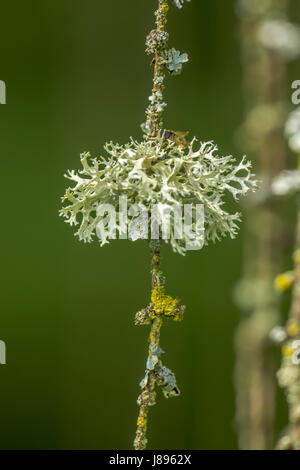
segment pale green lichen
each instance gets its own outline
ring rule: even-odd
[[[243,159],[238,165],[231,156],[220,157],[216,155],[217,147],[213,142],[199,143],[194,138],[186,150],[162,136],[154,139],[145,138],[141,143],[133,140],[128,144],[123,146],[111,143],[105,145],[105,149],[110,158],[91,159],[89,153],[81,154],[82,171],[68,171],[66,177],[76,184],[68,189],[62,199],[65,204],[60,213],[70,225],[79,225],[76,235],[85,242],[91,242],[96,232],[97,226],[106,216],[97,213],[99,205],[110,204],[119,210],[119,197],[126,196],[129,205],[139,204],[149,210],[155,204],[158,208],[157,219],[163,225],[166,211],[181,207],[185,204],[200,204],[204,205],[205,229],[205,245],[211,240],[214,242],[228,235],[234,239],[238,230],[237,222],[241,219],[239,213],[230,214],[224,208],[224,198],[227,192],[236,200],[257,188],[257,184],[251,172],[251,163]],[[174,251],[185,255],[188,234],[184,234],[181,239],[177,239],[173,223],[170,235],[170,242]],[[109,234],[97,234],[100,238],[101,246],[108,242]],[[117,230],[122,231],[120,220],[116,220]],[[128,215],[128,223],[134,222],[135,217]]]
[[[146,372],[144,377],[140,383],[141,390],[145,390],[147,386],[151,376],[158,385],[162,387],[162,392],[166,398],[174,397],[180,395],[180,391],[177,385],[175,376],[173,372],[165,366],[163,364],[160,357],[165,352],[159,347],[149,347],[149,353],[146,364]]]
[[[170,73],[174,75],[177,75],[181,73],[183,64],[189,61],[188,56],[186,53],[181,53],[175,49],[174,48],[169,51],[168,52],[166,60],[166,65]]]

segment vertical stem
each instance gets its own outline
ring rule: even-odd
[[[154,71],[152,93],[152,101],[146,113],[148,126],[150,131],[149,136],[153,138],[157,137],[163,125],[162,120],[162,114],[165,103],[163,103],[163,98],[162,94],[164,90],[164,81],[165,77],[164,68],[164,45],[158,43],[155,52],[153,62],[154,60]],[[167,15],[169,9],[168,0],[158,0],[158,8],[155,13],[156,19],[156,32],[160,33],[166,33]]]
[[[300,265],[299,261],[300,245],[300,208],[299,206],[297,217],[296,235],[295,248],[295,266],[294,270],[295,276],[295,280],[292,297],[292,302],[290,314],[289,319],[296,322],[300,324]]]
[[[149,408],[155,404],[156,393],[155,391],[156,379],[154,371],[149,371],[148,380],[138,399],[138,403],[140,407],[137,423],[136,438],[135,436],[134,446],[135,450],[142,450],[146,448],[147,442],[147,432]],[[151,259],[151,269],[152,291],[161,284],[160,259],[160,244],[156,241],[150,241]],[[151,323],[150,333],[148,339],[149,347],[148,354],[151,355],[153,350],[159,350],[160,332],[163,321],[161,317],[156,317]]]
[[[285,389],[289,412],[289,424],[278,440],[276,447],[277,450],[300,450],[300,372],[299,368],[300,346],[300,207],[299,205],[297,218],[295,248],[294,257],[294,282],[291,305],[286,330],[288,336],[287,340],[282,349],[282,358],[281,367],[278,374],[279,385]],[[296,362],[294,356],[296,355]]]
[[[157,106],[163,102],[162,95],[164,88],[164,77],[163,50],[158,44],[155,51],[154,64],[154,72],[152,94],[152,101],[146,113],[148,126],[150,131],[149,137],[153,138],[157,137],[162,129],[162,107]],[[147,432],[149,408],[155,404],[156,393],[155,391],[156,379],[154,371],[149,371],[148,380],[141,393],[138,399],[138,403],[140,407],[137,422],[137,427],[134,445],[135,450],[141,450],[146,448],[147,442]],[[162,277],[160,270],[160,245],[159,241],[150,241],[151,259],[151,276],[152,292],[160,284]],[[149,346],[148,352],[150,356],[153,351],[159,349],[160,332],[163,321],[161,317],[156,317],[151,323],[151,327],[148,340]],[[169,7],[167,0],[158,0],[158,8],[155,14],[156,18],[156,28],[158,32],[163,33],[167,22],[167,14]]]
[[[150,244],[151,266],[152,289],[152,291],[158,286],[161,284],[161,277],[160,264],[161,260],[160,249],[160,243],[157,241],[152,241]]]
[[[296,238],[294,258],[295,258],[295,266],[294,270],[295,276],[295,281],[293,289],[291,310],[289,317],[289,322],[299,327],[300,323],[300,262],[299,258],[300,250],[300,208],[299,206],[296,233]],[[290,433],[291,440],[294,450],[300,450],[300,422],[299,415],[300,399],[299,376],[299,372],[297,382],[291,390],[291,398],[289,401],[289,411]],[[299,334],[298,336],[298,342],[299,340]]]
[[[142,450],[146,448],[147,442],[147,434],[148,418],[149,408],[155,404],[156,393],[155,391],[156,379],[154,371],[149,372],[147,385],[143,389],[143,390],[138,399],[138,403],[140,407],[138,416],[137,423],[136,435],[134,443],[134,450]],[[160,335],[160,331],[162,324],[162,318],[158,317],[152,321],[150,333],[148,340],[149,344],[149,349],[155,348],[159,346]]]
[[[263,200],[263,193],[262,200],[247,209],[244,249],[244,271],[238,292],[239,304],[246,314],[242,318],[236,334],[236,350],[237,354],[235,375],[236,393],[236,416],[240,448],[245,449],[266,449],[271,447],[275,407],[275,388],[273,354],[269,344],[268,337],[270,330],[277,324],[279,315],[279,302],[273,290],[273,279],[280,269],[282,250],[282,230],[278,223],[277,207]],[[258,29],[266,18],[276,11],[281,14],[285,13],[287,5],[285,0],[280,3],[272,0],[269,7],[262,16],[258,11],[257,16],[248,15],[244,11],[241,21],[242,56],[244,69],[244,90],[246,114],[246,121],[240,134],[243,139],[243,148],[247,147],[256,161],[264,183],[263,192],[268,195],[272,178],[285,167],[286,152],[282,132],[283,122],[281,104],[284,99],[283,93],[286,76],[286,66],[284,58],[278,53],[264,47],[258,39]],[[277,117],[275,127],[265,126],[270,114]],[[251,304],[246,300],[252,298]]]

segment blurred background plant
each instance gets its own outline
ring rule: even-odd
[[[291,151],[298,159],[296,168],[282,171],[274,180],[272,184],[272,191],[276,198],[281,198],[285,205],[290,205],[294,198],[296,202],[297,208],[297,214],[295,218],[294,250],[292,254],[293,262],[293,269],[278,275],[275,280],[275,287],[283,292],[290,291],[292,295],[288,297],[290,305],[287,319],[285,327],[277,326],[271,331],[271,337],[275,343],[281,345],[281,351],[282,355],[281,366],[277,374],[278,382],[280,386],[284,389],[288,406],[288,415],[287,424],[280,435],[277,444],[276,448],[282,450],[300,450],[300,211],[299,207],[300,173],[300,116],[299,107],[293,109],[289,114],[288,118],[285,125],[285,133],[288,144]]]
[[[235,379],[237,398],[236,419],[239,437],[240,449],[267,449],[272,447],[274,436],[276,382],[275,377],[275,352],[270,341],[269,334],[280,318],[280,297],[274,287],[273,280],[281,265],[284,252],[289,248],[288,230],[281,215],[279,200],[272,193],[272,180],[287,166],[287,152],[283,132],[290,96],[286,93],[288,85],[287,66],[289,61],[297,58],[300,53],[300,28],[289,22],[289,12],[290,2],[286,0],[264,0],[259,2],[248,0],[237,0],[237,11],[240,22],[241,53],[244,79],[245,122],[238,130],[237,137],[238,144],[256,163],[262,184],[260,192],[255,195],[246,208],[246,223],[243,256],[243,276],[237,285],[235,291],[235,301],[244,313],[236,334],[236,362]]]
[[[57,177],[74,164],[74,156],[88,148],[93,155],[101,152],[100,143],[109,140],[126,142],[135,129],[134,139],[142,137],[136,125],[143,120],[143,105],[146,101],[151,83],[149,58],[144,57],[144,35],[152,26],[153,2],[136,0],[128,2],[68,1],[37,2],[30,0],[17,6],[6,2],[1,7],[2,26],[0,31],[1,77],[7,84],[7,104],[0,108],[1,137],[0,146],[4,164],[3,175],[13,175],[14,188],[11,178],[4,178],[2,188],[9,203],[3,205],[2,258],[2,292],[1,339],[7,343],[7,365],[1,368],[1,448],[75,448],[131,448],[139,377],[144,374],[144,358],[140,353],[144,348],[148,332],[133,328],[127,313],[147,304],[148,274],[144,267],[148,251],[143,242],[116,241],[113,247],[86,246],[70,237],[70,230],[56,217],[60,202],[57,195],[63,193],[65,181]],[[169,246],[163,247],[164,264],[168,265],[168,286],[182,299],[189,299],[189,313],[181,325],[171,324],[164,334],[164,341],[168,346],[168,366],[175,369],[178,382],[184,386],[180,400],[168,401],[162,399],[152,415],[151,448],[227,449],[239,447],[233,420],[235,403],[232,373],[234,367],[233,334],[239,320],[239,311],[231,301],[231,289],[241,270],[242,237],[233,241],[229,239],[183,258],[173,254]],[[245,152],[233,147],[233,134],[242,119],[241,74],[239,59],[238,21],[235,15],[235,0],[191,2],[178,14],[175,8],[170,13],[170,35],[181,38],[176,45],[181,50],[188,50],[191,61],[181,79],[168,82],[166,118],[172,129],[188,129],[203,140],[216,139],[222,154]],[[281,394],[276,431],[282,429],[286,420],[285,403]],[[300,17],[300,6],[296,0],[291,0],[291,17],[295,23]],[[290,77],[283,86],[288,96],[291,81],[297,78],[297,68],[291,63]],[[286,218],[290,225],[295,220],[292,208]],[[287,267],[291,251],[285,253]]]

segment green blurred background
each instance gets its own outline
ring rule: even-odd
[[[0,107],[2,178],[2,252],[0,338],[7,343],[7,365],[0,368],[0,449],[131,449],[135,429],[139,380],[143,377],[148,329],[133,326],[134,313],[149,302],[149,254],[145,242],[116,241],[100,249],[97,243],[85,246],[73,236],[74,232],[58,216],[60,200],[67,183],[63,176],[67,168],[79,168],[79,153],[86,150],[99,154],[105,141],[112,140],[125,144],[130,136],[138,138],[151,85],[149,58],[144,55],[144,38],[153,26],[154,0],[81,1],[76,0],[52,1],[1,2],[0,60],[0,78],[7,84],[7,105]],[[178,399],[166,400],[160,395],[158,406],[152,409],[149,433],[151,448],[229,449],[237,447],[234,419],[233,369],[234,365],[233,335],[240,315],[232,300],[232,290],[241,270],[242,231],[241,236],[181,257],[173,253],[167,245],[163,249],[163,267],[167,276],[169,293],[179,296],[187,306],[184,323],[166,323],[162,332],[162,346],[167,352],[164,362],[175,371],[182,394]],[[169,22],[170,44],[189,53],[191,60],[181,77],[168,79],[166,123],[169,128],[188,130],[203,140],[216,140],[222,153],[241,153],[234,143],[234,135],[243,115],[237,22],[233,0],[194,0],[181,11],[171,9]],[[283,405],[277,425],[279,429],[285,421],[285,409]],[[300,6],[295,0],[294,19],[300,16]]]

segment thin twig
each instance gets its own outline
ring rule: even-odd
[[[141,450],[145,448],[147,443],[147,439],[146,435],[147,431],[148,417],[149,408],[155,404],[156,394],[155,390],[156,382],[156,375],[154,370],[150,370],[148,375],[148,379],[138,399],[138,403],[140,407],[137,423],[136,437],[135,439],[134,446],[136,450]],[[161,277],[160,272],[160,244],[151,242],[151,267],[152,291],[161,284],[160,281]],[[161,348],[159,344],[160,338],[160,331],[163,321],[162,317],[158,315],[151,323],[151,327],[148,340],[149,346],[149,355],[152,355],[152,351],[157,351]]]
[[[147,434],[148,416],[149,408],[155,404],[156,391],[155,393],[156,379],[155,370],[149,371],[147,380],[138,399],[138,403],[140,407],[134,444],[135,450],[141,450],[146,448],[147,442]],[[155,51],[154,64],[154,71],[152,95],[155,97],[158,93],[162,96],[164,88],[164,70],[162,53],[162,49],[158,46]],[[160,280],[162,277],[160,273],[160,243],[151,241],[151,264],[152,294],[156,287],[160,286]],[[156,109],[156,100],[154,99],[147,111],[147,120],[151,137],[156,137],[162,129],[162,113]],[[158,316],[151,321],[151,328],[148,340],[149,346],[149,355],[159,350],[160,331],[163,321],[161,316]],[[156,30],[163,34],[167,21],[167,13],[169,8],[167,0],[159,0],[158,4],[158,8],[155,14],[156,18]]]

